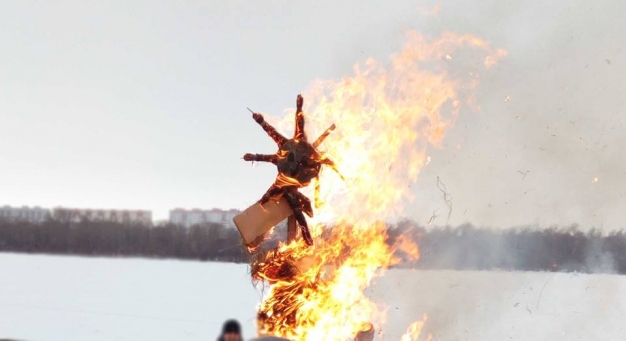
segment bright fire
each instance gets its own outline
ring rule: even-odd
[[[301,241],[285,244],[254,262],[252,269],[253,275],[269,284],[269,290],[259,308],[259,333],[278,335],[295,340],[352,340],[365,323],[371,322],[379,332],[385,322],[385,311],[363,294],[374,278],[390,266],[399,262],[401,256],[419,258],[418,246],[407,238],[399,237],[390,245],[384,221],[402,214],[403,204],[411,199],[411,185],[427,162],[429,148],[439,147],[445,133],[452,125],[463,107],[476,108],[474,92],[478,82],[478,72],[495,64],[506,52],[472,36],[445,33],[434,40],[411,31],[401,52],[392,55],[388,64],[371,59],[354,66],[354,74],[337,80],[317,81],[304,94],[308,136],[319,136],[325,128],[335,123],[337,127],[320,148],[334,160],[345,181],[328,169],[322,169],[320,202],[309,225],[316,245],[308,247]],[[401,340],[417,340],[426,318],[412,325]],[[278,124],[278,129],[284,132],[293,129],[293,110]],[[313,197],[312,189],[306,195]]]
[[[401,341],[408,341],[417,340],[419,337],[426,322],[427,318],[427,316],[423,316],[425,317],[421,320],[415,322],[410,325],[407,332],[402,336]],[[431,335],[429,335],[426,340],[429,341],[431,340]]]

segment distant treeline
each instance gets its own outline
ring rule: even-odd
[[[575,227],[542,229],[522,228],[500,230],[480,228],[471,225],[427,229],[405,222],[389,228],[389,244],[402,234],[409,236],[417,242],[420,248],[421,258],[416,262],[405,262],[399,266],[427,269],[523,270],[542,271],[612,272],[626,274],[626,234],[622,231],[603,234],[596,230],[582,232]],[[170,224],[157,226],[133,225],[108,222],[85,221],[78,223],[71,223],[49,220],[41,224],[0,220],[0,252],[15,252],[107,256],[126,256],[243,262],[248,262],[250,257],[241,244],[240,235],[235,229],[216,224],[187,228]],[[277,230],[272,241],[265,243],[266,247],[274,245],[287,234]]]
[[[426,229],[407,223],[402,223],[394,229],[390,229],[390,244],[399,234],[407,234],[419,244],[421,258],[415,262],[407,262],[400,266],[428,269],[518,270],[537,271],[565,271],[615,273],[626,274],[626,235],[622,230],[605,234],[595,229],[584,233],[576,227],[542,229],[523,227],[500,230],[475,227],[469,224],[453,227]]]
[[[0,220],[0,251],[11,252],[62,254],[97,256],[127,256],[205,260],[240,262],[248,260],[248,256],[241,244],[239,232],[232,228],[226,228],[219,224],[196,226],[190,228],[169,224],[154,227],[140,224],[127,224],[112,222],[85,221],[77,223],[48,220],[40,224],[35,224],[24,222]]]

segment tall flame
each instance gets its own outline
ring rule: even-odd
[[[414,258],[420,257],[417,245],[407,238],[399,238],[390,246],[384,221],[402,213],[402,204],[411,198],[411,185],[427,162],[427,152],[430,147],[439,147],[445,133],[453,124],[463,105],[475,107],[474,90],[478,83],[477,70],[455,73],[451,71],[451,56],[457,51],[461,57],[453,60],[469,60],[480,54],[480,68],[489,68],[507,53],[476,37],[446,33],[434,40],[410,31],[402,51],[391,56],[389,63],[381,63],[373,59],[354,65],[354,75],[335,80],[316,81],[305,94],[309,136],[316,136],[333,123],[338,126],[322,145],[323,151],[334,161],[346,180],[341,179],[334,172],[323,170],[321,174],[319,207],[315,210],[316,218],[311,222],[315,245],[309,248],[297,241],[282,245],[255,262],[253,270],[254,277],[270,283],[270,290],[259,308],[259,329],[261,333],[277,334],[296,340],[352,340],[364,323],[371,322],[378,328],[385,322],[385,312],[363,294],[377,274],[399,261],[398,251]],[[293,125],[292,114],[286,116],[279,126],[285,128]],[[407,335],[403,340],[414,339]]]

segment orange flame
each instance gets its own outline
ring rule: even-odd
[[[406,333],[401,337],[401,341],[414,341],[418,340],[427,319],[427,316],[425,315],[422,320],[414,322],[410,325]],[[428,335],[426,340],[428,341],[432,339],[432,335]]]
[[[364,323],[371,322],[378,329],[385,321],[385,311],[364,295],[364,291],[376,276],[381,275],[387,267],[400,262],[399,251],[414,259],[419,257],[418,247],[408,238],[400,237],[390,246],[384,221],[402,213],[402,204],[413,197],[409,185],[416,181],[420,171],[430,159],[427,155],[428,148],[439,147],[446,131],[451,127],[464,104],[472,109],[475,105],[474,90],[478,83],[477,70],[467,71],[462,63],[480,55],[480,68],[489,68],[507,53],[503,50],[494,48],[488,43],[472,36],[445,33],[436,39],[429,39],[415,32],[408,32],[406,44],[400,52],[392,55],[388,65],[371,59],[354,66],[354,75],[336,80],[316,81],[304,94],[308,136],[319,136],[325,128],[335,123],[336,128],[320,148],[335,162],[345,180],[340,179],[333,171],[323,170],[321,174],[321,196],[310,226],[316,244],[309,248],[299,241],[280,245],[279,249],[269,253],[253,264],[253,273],[257,279],[269,282],[270,289],[260,306],[259,332],[279,335],[295,340],[352,340]],[[293,127],[293,108],[279,124],[281,128]],[[463,72],[453,72],[450,65],[459,62]],[[424,320],[411,327],[416,331],[421,330]],[[401,340],[411,340],[411,333]]]

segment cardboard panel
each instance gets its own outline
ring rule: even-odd
[[[277,201],[271,200],[262,206],[257,203],[254,204],[235,217],[233,220],[242,237],[245,245],[256,246],[268,230],[293,214],[293,212],[283,197]]]

